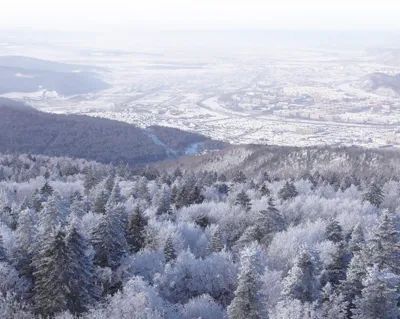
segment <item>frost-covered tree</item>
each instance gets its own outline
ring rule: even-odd
[[[172,237],[168,237],[166,241],[163,249],[166,262],[168,263],[173,262],[176,258],[177,256],[174,244]]]
[[[396,274],[400,274],[400,234],[396,225],[396,219],[393,213],[388,211],[384,211],[380,218],[377,226],[374,231],[373,237],[370,241],[370,250],[371,262],[377,265],[381,269],[387,268],[392,272]]]
[[[128,246],[130,251],[135,253],[139,251],[145,247],[146,239],[146,227],[148,222],[142,211],[138,205],[134,209],[133,213],[129,220],[127,232],[127,240]]]
[[[93,206],[93,211],[99,214],[105,214],[106,210],[106,205],[109,197],[109,193],[104,189],[100,189],[97,194],[94,201]]]
[[[84,312],[88,310],[88,306],[92,304],[97,297],[97,291],[95,285],[94,271],[92,259],[88,253],[88,244],[85,239],[78,230],[77,220],[73,220],[70,225],[66,234],[67,261],[66,267],[68,268],[69,276],[67,298],[67,308],[71,313],[76,315]]]
[[[363,230],[360,224],[358,224],[353,228],[349,242],[349,251],[354,254],[354,253],[362,251],[365,247],[365,239]]]
[[[348,255],[347,250],[344,243],[341,242],[335,245],[335,249],[331,252],[330,257],[330,261],[325,265],[321,275],[321,284],[324,285],[328,282],[335,289],[342,281],[346,279],[346,272],[348,260]]]
[[[297,190],[295,186],[292,182],[287,181],[284,185],[280,190],[278,194],[279,198],[282,200],[288,200],[297,196],[298,194]]]
[[[376,207],[380,207],[384,199],[384,195],[382,189],[378,184],[374,183],[372,183],[369,188],[367,192],[364,195],[364,200],[369,202]]]
[[[248,195],[243,191],[242,191],[238,193],[235,200],[235,205],[239,206],[246,211],[250,211],[252,204],[251,206],[251,201]]]
[[[356,299],[353,319],[375,319],[379,318],[386,319],[398,319],[400,316],[400,312],[398,307],[399,295],[398,289],[399,281],[399,277],[385,270],[380,270],[378,266],[376,265],[369,269],[364,283],[364,287],[362,291],[361,296]]]
[[[343,230],[337,220],[331,220],[326,227],[325,233],[326,235],[327,240],[329,240],[335,243],[338,243],[342,241],[343,239]]]
[[[36,312],[45,317],[50,317],[57,313],[67,309],[68,297],[68,283],[71,278],[67,268],[68,260],[67,247],[65,241],[65,232],[58,230],[53,234],[49,234],[46,241],[42,240],[38,253],[34,258],[34,292],[33,300]]]
[[[105,210],[105,214],[101,216],[100,222],[94,230],[92,236],[92,243],[95,250],[94,263],[101,267],[109,267],[112,269],[116,269],[120,264],[121,259],[124,257],[127,251],[127,243],[125,237],[125,230],[120,217],[118,206],[111,203],[107,203]]]
[[[214,231],[211,237],[209,247],[209,251],[212,252],[219,252],[223,250],[225,245],[224,244],[222,236],[223,236],[222,232],[220,227],[217,227]]]
[[[238,284],[234,294],[234,298],[229,306],[227,310],[229,319],[242,319],[246,318],[251,319],[257,319],[268,318],[268,314],[262,293],[262,283],[261,279],[262,269],[262,263],[260,259],[260,249],[257,245],[253,244],[242,250],[240,258],[240,269],[238,279]]]
[[[282,293],[286,298],[297,299],[302,302],[314,302],[319,296],[319,288],[320,290],[318,263],[315,258],[307,249],[303,249],[297,257],[293,266],[284,280]]]

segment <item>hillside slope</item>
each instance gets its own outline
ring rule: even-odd
[[[158,127],[147,129],[142,129],[129,124],[105,119],[76,115],[59,115],[41,112],[13,101],[0,99],[0,152],[7,153],[30,153],[57,156],[66,156],[94,160],[104,163],[126,163],[132,165],[138,165],[170,158],[175,158],[186,153],[186,150],[191,148],[194,143],[202,143],[205,149],[223,147],[221,143],[214,143],[204,136],[173,129]]]

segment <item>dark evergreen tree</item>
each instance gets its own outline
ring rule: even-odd
[[[235,204],[237,206],[239,206],[246,211],[250,211],[252,204],[251,206],[251,201],[248,195],[243,191],[239,192],[236,197]]]
[[[57,313],[67,310],[68,296],[68,283],[71,279],[67,268],[68,260],[67,248],[65,242],[65,233],[59,230],[52,234],[48,234],[45,240],[41,240],[41,246],[33,261],[34,267],[34,295],[33,299],[36,312],[46,318],[51,317]]]
[[[287,181],[280,191],[279,191],[278,195],[281,200],[288,200],[293,198],[297,196],[298,194],[298,193],[295,186],[292,182]]]
[[[146,237],[146,232],[147,220],[144,216],[139,206],[136,206],[132,215],[129,222],[127,233],[127,241],[130,251],[135,253],[139,251],[145,247]]]
[[[72,221],[70,226],[66,235],[67,256],[68,258],[67,263],[69,275],[67,298],[67,308],[72,314],[77,315],[82,313],[88,310],[88,306],[92,304],[97,297],[92,259],[87,255],[88,245],[85,238],[80,233],[77,228],[77,221]]]
[[[294,265],[289,272],[283,283],[283,290],[282,292],[285,297],[298,300],[303,303],[307,302],[311,303],[318,299],[320,290],[318,263],[313,255],[312,255],[306,250],[302,250],[296,260]]]
[[[165,243],[164,248],[164,254],[166,263],[170,263],[174,261],[177,257],[176,252],[173,241],[174,240],[170,237],[168,237]]]
[[[247,179],[246,175],[240,170],[236,172],[233,177],[233,182],[238,183],[245,183]]]
[[[96,197],[94,202],[93,207],[94,212],[98,213],[99,214],[105,214],[106,210],[106,206],[109,196],[109,195],[106,190],[103,189],[99,191]]]
[[[101,218],[100,222],[92,235],[92,243],[95,250],[94,263],[101,267],[109,267],[114,270],[120,265],[121,259],[125,256],[127,249],[127,245],[125,237],[125,232],[119,212],[118,206],[114,206],[112,203],[108,203],[105,208],[106,212]]]
[[[339,223],[335,220],[331,220],[326,227],[325,232],[326,239],[331,241],[335,243],[339,243],[340,242],[344,239],[343,236],[343,230]]]
[[[364,200],[369,202],[373,205],[378,208],[380,207],[384,199],[384,196],[381,188],[378,184],[374,183],[372,183],[369,188],[369,189],[364,195]]]
[[[42,197],[46,199],[50,196],[52,195],[54,190],[53,189],[48,182],[47,180],[40,190],[40,193]]]
[[[337,243],[335,249],[331,254],[330,262],[324,267],[321,277],[321,282],[322,286],[328,283],[335,289],[342,281],[346,279],[346,272],[348,260],[348,256],[346,248],[343,242],[339,242],[341,243]]]
[[[271,195],[271,191],[269,189],[266,185],[265,183],[261,186],[260,191],[261,195],[264,196],[269,196]]]

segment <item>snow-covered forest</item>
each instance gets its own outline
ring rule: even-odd
[[[248,163],[246,173],[239,170],[226,175],[219,171],[146,169],[134,170],[124,166],[115,167],[82,160],[28,155],[1,155],[0,160],[0,318],[78,318],[97,319],[114,318],[151,319],[155,318],[180,319],[259,319],[352,318],[356,319],[399,318],[400,256],[400,176],[388,173],[372,159],[369,167],[376,167],[376,178],[351,165],[352,171],[321,172],[311,167],[301,176],[277,177],[274,171],[258,170],[248,175],[252,162]]]

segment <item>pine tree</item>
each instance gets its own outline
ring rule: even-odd
[[[369,202],[376,207],[379,208],[382,203],[384,199],[384,196],[381,187],[376,184],[377,183],[372,183],[367,193],[364,194],[364,200]]]
[[[247,179],[245,174],[241,171],[240,170],[236,172],[233,177],[233,182],[238,183],[245,183]]]
[[[172,213],[171,202],[171,196],[168,187],[164,185],[161,190],[158,198],[156,203],[157,209],[156,213],[159,215],[168,214],[168,215]]]
[[[87,255],[88,245],[85,238],[80,233],[77,228],[77,221],[73,219],[66,235],[67,257],[68,255],[68,270],[69,274],[67,307],[70,312],[75,315],[82,313],[88,310],[88,306],[93,303],[97,296],[95,284],[92,259]]]
[[[7,260],[7,256],[4,246],[3,241],[3,237],[1,233],[0,234],[0,262],[6,262]]]
[[[34,275],[35,282],[34,291],[34,303],[36,312],[46,318],[52,316],[57,313],[67,309],[68,292],[68,288],[67,284],[70,278],[66,267],[68,258],[67,255],[67,248],[65,244],[65,233],[58,229],[54,234],[48,233],[46,240],[42,240],[40,249],[33,262],[35,270]]]
[[[53,189],[48,182],[49,181],[46,181],[42,188],[40,190],[40,194],[46,199],[50,196],[52,195],[54,190]]]
[[[331,254],[330,262],[325,266],[321,275],[321,283],[323,287],[326,283],[330,283],[333,288],[336,288],[346,277],[346,272],[348,260],[348,256],[346,248],[343,242],[339,242],[341,243],[336,244],[335,249]]]
[[[212,252],[219,252],[223,250],[224,249],[224,245],[223,241],[221,228],[218,226],[212,235],[211,240],[210,238],[209,251]]]
[[[269,189],[266,185],[267,184],[263,184],[261,188],[260,187],[260,192],[262,196],[269,196],[271,195],[271,191]]]
[[[173,241],[174,240],[170,237],[168,237],[165,243],[164,248],[164,254],[166,262],[166,263],[170,263],[174,261],[176,258],[177,257],[176,252]]]
[[[392,272],[400,275],[400,235],[396,226],[395,215],[385,210],[380,218],[378,225],[374,231],[373,237],[370,242],[370,247],[371,261],[381,269],[387,268]]]
[[[92,235],[92,243],[95,250],[94,263],[101,267],[109,267],[114,270],[120,265],[121,258],[125,256],[127,248],[127,245],[125,237],[125,232],[118,209],[118,204],[116,207],[111,203],[107,203],[105,210],[105,214],[101,216],[101,220]]]
[[[54,192],[43,205],[43,207],[39,214],[40,232],[42,235],[59,227],[63,225],[65,221],[61,206],[60,200],[60,196]]]
[[[329,222],[329,223],[326,227],[325,231],[325,235],[327,239],[335,243],[338,243],[342,241],[343,239],[343,230],[338,221],[334,220],[333,220]]]
[[[324,298],[323,296],[324,301],[321,306],[321,313],[320,318],[327,319],[345,319],[349,318],[347,310],[348,308],[348,303],[343,295],[334,291],[329,282],[323,289]]]
[[[240,259],[240,270],[238,278],[238,284],[234,294],[234,298],[229,306],[227,310],[229,319],[263,319],[268,318],[268,314],[262,293],[262,285],[261,280],[262,268],[259,249],[255,244],[253,244],[243,250]]]
[[[289,272],[283,283],[283,295],[288,298],[300,300],[302,303],[309,302],[311,303],[317,299],[319,292],[318,267],[317,263],[315,259],[307,250],[303,249],[298,256],[295,261],[294,265]]]
[[[363,288],[364,288],[363,283],[367,272],[365,259],[362,251],[355,251],[346,272],[346,280],[341,283],[339,289],[344,297],[347,303],[347,317],[350,318],[354,308],[355,308],[355,299],[360,296]]]
[[[286,224],[283,216],[276,207],[274,200],[271,196],[268,201],[268,206],[266,210],[262,210],[257,214],[256,223],[257,227],[261,230],[263,236],[264,236],[278,232],[282,231],[286,228]]]
[[[247,212],[250,211],[252,204],[251,206],[251,201],[247,194],[243,191],[239,192],[236,197],[235,204],[237,206],[239,206]]]
[[[139,206],[136,206],[132,215],[129,221],[127,233],[127,241],[130,251],[135,253],[139,251],[144,248],[146,240],[146,232],[147,220],[144,216]]]
[[[398,291],[399,277],[387,271],[381,271],[377,265],[369,269],[364,284],[365,287],[362,290],[361,296],[356,299],[353,319],[375,319],[379,318],[386,319],[398,319],[400,316],[398,305],[399,295]]]
[[[105,214],[106,212],[106,206],[109,196],[109,195],[105,189],[101,189],[98,193],[96,197],[94,202],[93,207],[94,212],[98,213],[99,214]]]
[[[291,199],[297,196],[298,194],[298,193],[295,186],[292,182],[287,181],[278,194],[279,198],[284,201]]]
[[[360,224],[357,224],[353,229],[351,235],[351,237],[349,241],[349,248],[350,252],[354,253],[362,251],[365,247],[365,242],[364,233],[362,228]]]

